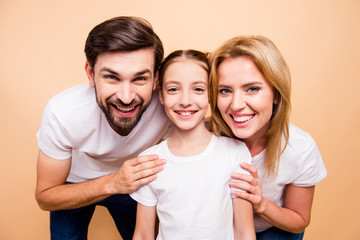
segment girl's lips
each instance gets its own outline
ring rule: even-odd
[[[174,112],[184,118],[188,118],[192,116],[193,114],[197,112],[198,111],[192,110],[178,110]]]

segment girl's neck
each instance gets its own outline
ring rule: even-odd
[[[180,129],[175,126],[171,135],[168,140],[168,146],[171,152],[176,156],[191,156],[196,155],[200,153],[205,150],[209,143],[212,135],[206,127],[204,123],[202,123],[195,128],[188,130],[184,130]]]

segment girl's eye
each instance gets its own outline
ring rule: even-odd
[[[167,89],[168,92],[173,93],[177,91],[177,88],[171,88]]]
[[[199,88],[194,88],[194,91],[200,93],[204,92],[205,90],[203,88],[197,87]]]

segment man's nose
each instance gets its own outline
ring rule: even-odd
[[[118,90],[116,93],[117,98],[123,102],[125,104],[129,104],[135,99],[135,95],[136,95],[133,89],[133,88],[130,83],[124,83],[120,85]]]

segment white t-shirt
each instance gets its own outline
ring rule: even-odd
[[[306,132],[294,125],[290,124],[289,129],[289,142],[283,154],[281,155],[278,175],[274,178],[264,176],[264,164],[265,150],[252,159],[252,164],[257,168],[262,185],[262,190],[263,196],[272,202],[282,207],[284,206],[284,198],[283,193],[287,184],[290,184],[301,187],[309,187],[316,184],[326,177],[327,172],[318,148],[312,137]],[[254,216],[256,232],[261,232],[273,226],[255,214]]]
[[[157,91],[153,93],[152,99],[150,104],[138,123],[128,136],[122,136],[115,132],[110,126],[104,114],[96,102],[95,91],[87,84],[81,84],[66,90],[58,94],[49,100],[43,114],[40,128],[37,134],[39,148],[47,155],[55,159],[63,160],[72,157],[72,163],[70,172],[66,181],[73,182],[81,182],[100,177],[115,171],[122,165],[124,161],[136,157],[141,152],[151,146],[156,144],[162,139],[170,125],[170,122],[165,114],[162,105],[159,103]]]
[[[238,172],[249,173],[240,168],[240,162],[251,162],[251,156],[245,144],[234,139],[212,135],[211,141],[205,150],[198,155],[186,157],[178,157],[173,155],[170,151],[167,144],[167,140],[143,152],[142,154],[159,154],[160,158],[167,159],[164,170],[158,174],[158,178],[154,181],[140,188],[129,195],[143,205],[156,207],[160,223],[159,228],[158,240],[168,239],[177,240],[190,239],[199,240],[203,239],[210,240],[233,240],[233,213],[231,189],[228,184],[231,177],[231,173]]]

